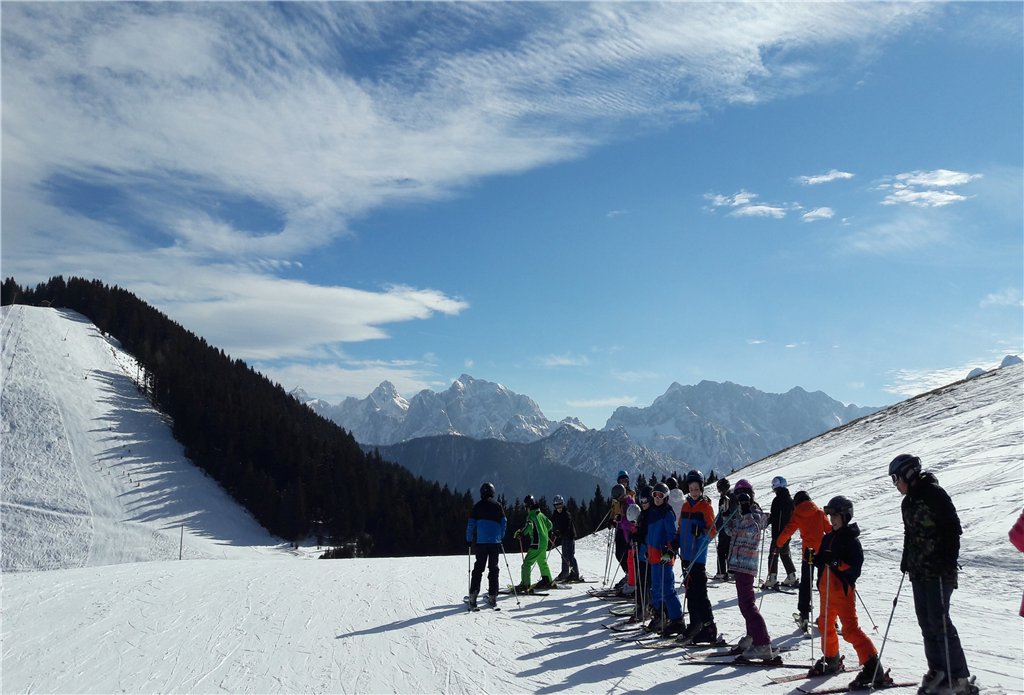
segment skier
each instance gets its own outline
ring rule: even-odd
[[[719,637],[707,591],[706,557],[709,542],[716,532],[714,511],[710,501],[704,494],[704,477],[699,470],[690,470],[683,481],[688,493],[682,504],[677,542],[680,548],[681,567],[690,569],[685,578],[685,593],[689,604],[690,626],[684,634],[694,643],[715,643]]]
[[[467,524],[467,543],[471,546],[476,535],[476,558],[471,578],[469,601],[470,608],[476,608],[485,562],[488,566],[488,591],[487,602],[493,609],[497,601],[499,571],[498,558],[501,551],[501,543],[506,531],[507,521],[503,507],[495,500],[495,486],[487,481],[480,487],[480,499],[474,506]]]
[[[730,548],[730,537],[724,528],[717,536],[717,572],[714,579],[724,581],[731,579],[728,569],[728,560]],[[716,526],[720,524],[737,506],[735,496],[731,491],[729,482],[727,478],[720,478],[716,486],[720,496]]]
[[[532,495],[527,495],[524,499],[524,505],[529,511],[525,526],[515,532],[514,537],[518,539],[526,536],[530,541],[530,549],[526,554],[522,565],[521,582],[516,588],[517,592],[527,593],[532,589],[541,589],[550,588],[554,585],[546,558],[549,545],[549,536],[552,526],[551,522],[541,511],[538,504]],[[531,586],[531,569],[535,562],[539,567],[542,577],[536,586]]]
[[[769,574],[764,586],[765,589],[777,589],[779,585],[777,577],[777,569],[780,556],[787,573],[786,579],[782,582],[782,586],[795,586],[799,583],[796,577],[794,564],[791,557],[789,540],[778,546],[776,542],[783,529],[788,525],[794,510],[794,502],[789,492],[786,479],[780,475],[772,479],[772,488],[775,494],[770,511],[771,534],[772,542],[769,554]]]
[[[1009,537],[1011,542],[1019,551],[1024,552],[1024,512],[1022,512],[1016,523],[1011,529],[1009,533]],[[1024,598],[1023,596],[1019,615],[1024,617]]]
[[[637,599],[634,617],[636,621],[646,620],[649,606],[649,592],[651,585],[651,570],[647,555],[646,538],[653,491],[652,486],[646,486],[639,492],[639,499],[641,511],[633,526],[630,539],[637,565],[635,573],[636,595]]]
[[[555,495],[553,499],[554,512],[551,519],[554,532],[554,545],[561,545],[561,572],[553,581],[557,582],[570,581],[581,581],[578,567],[575,556],[576,529],[571,515],[565,506],[562,495]]]
[[[654,617],[645,629],[649,632],[658,632],[664,635],[679,634],[685,631],[682,609],[676,590],[672,565],[678,552],[676,526],[674,515],[668,503],[669,490],[665,483],[658,483],[652,490],[653,506],[649,509],[646,540],[648,561],[651,565],[651,604]]]
[[[860,575],[864,559],[862,546],[859,540],[860,531],[857,523],[852,523],[853,503],[841,494],[831,499],[824,509],[833,530],[826,534],[814,559],[814,566],[819,569],[818,584],[821,606],[818,621],[819,632],[822,636],[822,656],[807,675],[819,675],[838,672],[842,669],[836,625],[837,618],[841,621],[843,638],[856,649],[861,670],[850,685],[851,689],[885,686],[889,682],[879,661],[878,653],[873,643],[859,626],[856,611],[856,581]]]
[[[635,504],[635,492],[629,487],[629,476],[626,471],[620,470],[617,477],[617,483],[612,489],[612,508],[611,513],[615,531],[615,556],[624,574],[623,578],[615,585],[621,596],[631,596],[636,587],[628,585],[629,573],[629,562],[628,553],[629,549],[628,536],[633,524],[626,519],[625,512],[631,504]]]
[[[775,657],[765,622],[757,608],[753,586],[761,550],[760,545],[761,535],[768,522],[768,517],[754,500],[754,492],[750,482],[742,478],[736,485],[734,490],[739,507],[739,513],[731,517],[726,526],[732,538],[728,566],[730,571],[734,573],[739,608],[745,620],[747,635],[739,643],[744,649],[741,658],[769,660]]]
[[[794,497],[795,508],[792,517],[775,542],[776,548],[787,542],[796,530],[800,531],[802,547],[801,577],[798,600],[799,615],[795,615],[798,624],[803,631],[808,632],[809,628],[811,605],[811,587],[813,558],[819,547],[824,534],[831,530],[831,526],[826,516],[810,498],[806,492],[801,490]]]
[[[904,543],[900,570],[910,575],[916,613],[924,641],[924,649],[929,669],[924,676],[919,692],[923,695],[961,695],[977,693],[978,689],[969,671],[958,633],[949,616],[949,603],[952,592],[957,586],[957,566],[962,528],[954,505],[933,474],[922,471],[920,457],[902,453],[889,464],[889,474],[895,486],[904,497],[901,508],[904,525]]]

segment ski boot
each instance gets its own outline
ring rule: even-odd
[[[691,644],[718,644],[719,638],[716,625],[713,621],[709,621],[700,626],[700,628],[691,639]]]
[[[497,594],[493,593],[489,593],[486,599],[488,606],[492,608],[497,608]]]
[[[668,622],[668,621],[660,611],[644,628],[645,631],[651,633],[660,633],[664,628]]]
[[[560,572],[553,580],[557,583],[565,582],[569,577],[568,572]]]
[[[798,626],[805,634],[809,634],[810,630],[810,622],[809,615],[805,613],[794,613],[793,617]]]
[[[477,601],[478,593],[470,593],[468,596],[468,609],[473,610],[477,609]]]
[[[521,583],[513,588],[515,593],[519,594],[528,593],[531,589],[530,585],[525,583]]]
[[[777,575],[774,573],[770,573],[762,587],[763,590],[774,590],[778,589],[778,584]]]
[[[567,578],[567,582],[585,582],[578,572],[571,572]]]
[[[748,661],[753,660],[769,660],[773,659],[777,656],[777,652],[773,651],[771,643],[761,645],[752,645],[743,651],[741,658]]]
[[[543,590],[548,589],[556,587],[549,576],[544,576],[538,583],[534,585],[533,590]]]
[[[843,659],[839,654],[831,656],[823,656],[817,661],[807,673],[808,677],[818,676],[828,674],[837,673],[844,670]]]
[[[748,635],[746,635],[739,640],[736,648],[740,650],[745,650],[749,648],[753,645],[753,638]]]
[[[669,620],[668,622],[661,631],[662,636],[667,637],[684,634],[686,631],[686,625],[684,619],[680,617],[680,618]]]
[[[795,573],[788,573],[786,579],[780,583],[781,585],[787,587],[794,587],[798,586],[800,582]]]
[[[887,674],[885,669],[881,665],[876,654],[867,660],[862,666],[861,670],[848,687],[852,690],[884,687],[893,681]]]

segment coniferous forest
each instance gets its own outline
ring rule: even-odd
[[[137,360],[144,374],[139,385],[152,404],[173,421],[173,435],[193,463],[214,479],[270,532],[289,541],[314,536],[336,547],[330,556],[398,556],[461,553],[465,548],[465,528],[477,491],[455,492],[381,459],[379,452],[364,453],[351,434],[309,409],[252,368],[190,332],[125,289],[105,285],[102,281],[57,276],[32,288],[22,288],[10,277],[2,284],[2,303],[73,309],[90,320]],[[566,503],[581,537],[607,525],[608,503],[598,486],[593,499],[580,505],[571,497]],[[499,495],[508,516],[507,551],[520,549],[511,532],[524,524],[527,512],[518,499],[510,505]],[[550,515],[547,500],[540,498],[541,510]]]

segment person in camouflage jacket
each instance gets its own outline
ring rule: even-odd
[[[941,694],[968,695],[979,692],[969,671],[958,633],[949,615],[950,598],[957,585],[958,560],[962,528],[953,502],[932,473],[922,472],[920,458],[902,453],[890,463],[889,472],[895,486],[904,497],[901,508],[904,525],[904,545],[900,568],[911,580],[916,614],[924,641],[924,649],[929,671],[925,674],[919,692],[925,695]]]

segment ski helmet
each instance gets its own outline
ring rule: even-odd
[[[753,495],[753,488],[750,482],[745,479],[741,479],[735,484],[734,488],[734,492],[738,493],[743,489],[750,491]]]
[[[771,485],[773,490],[780,488],[788,488],[787,482],[785,478],[781,476],[777,476],[773,478]]]
[[[620,484],[616,484],[611,491],[611,495],[613,500],[617,500],[622,497],[625,492],[624,486]]]
[[[564,505],[564,501],[562,496],[556,494],[553,499],[553,506],[559,506]]]
[[[729,490],[730,484],[727,478],[720,478],[717,483],[717,487],[718,491],[722,494],[726,494]]]
[[[794,504],[798,505],[802,503],[811,501],[809,496],[806,491],[801,490],[797,492],[793,499]]]
[[[536,503],[534,497],[531,495],[527,495],[523,501],[524,506],[528,509],[532,509],[536,507]]]
[[[653,488],[648,485],[641,489],[639,496],[640,503],[642,504],[646,503],[649,504],[652,502],[652,498]]]
[[[480,495],[481,499],[486,499],[495,497],[495,488],[493,484],[488,481],[481,486],[480,491]]]
[[[703,474],[697,470],[690,470],[685,477],[685,485],[688,492],[691,483],[696,482],[699,484],[701,492],[704,490],[705,482]]]
[[[617,482],[621,482],[624,477],[627,485],[629,480],[629,474],[624,470],[620,470],[616,478]]]
[[[668,486],[664,483],[659,483],[653,486],[652,493],[652,498],[657,498],[658,494],[663,498],[667,498],[670,492]]]
[[[908,454],[901,454],[893,459],[889,465],[889,472],[894,485],[901,480],[907,483],[911,483],[917,479],[921,472],[921,461],[919,457]]]
[[[665,482],[670,491],[679,488],[678,483],[674,476],[669,476]]]
[[[626,512],[626,518],[631,522],[635,522],[639,516],[641,509],[635,504],[631,504],[628,508]]]
[[[844,521],[844,525],[848,525],[852,519],[853,513],[853,502],[844,496],[840,495],[830,500],[823,510],[826,514],[839,513]]]

